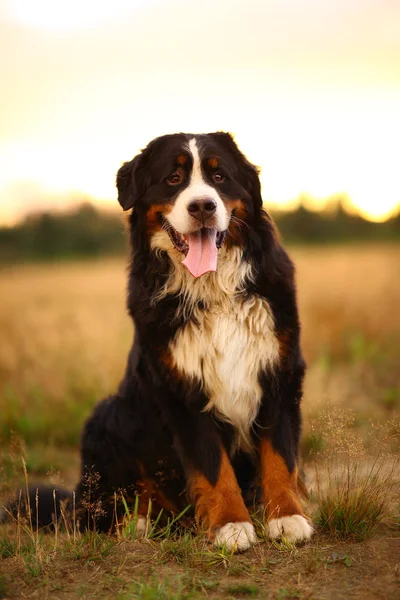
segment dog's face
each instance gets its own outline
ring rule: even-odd
[[[141,154],[122,166],[117,175],[117,184],[120,202],[125,211],[133,207],[139,218],[144,218],[152,247],[159,245],[165,250],[174,249],[182,254],[182,262],[196,278],[217,268],[218,249],[224,244],[244,244],[245,231],[260,209],[262,203],[257,169],[246,160],[229,134],[219,132],[199,135],[183,134],[166,135],[153,140]]]

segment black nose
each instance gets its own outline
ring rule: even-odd
[[[202,198],[192,201],[188,206],[188,211],[190,215],[204,223],[205,221],[215,213],[217,206],[216,202],[211,198]]]

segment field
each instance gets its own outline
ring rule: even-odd
[[[303,326],[302,343],[308,366],[303,405],[304,427],[302,446],[303,467],[311,496],[306,509],[314,521],[317,532],[311,544],[296,547],[284,540],[275,544],[265,539],[259,523],[260,544],[242,556],[211,548],[202,535],[193,537],[193,525],[185,523],[162,530],[150,530],[146,539],[135,540],[128,521],[115,536],[82,535],[60,525],[53,534],[43,535],[22,521],[0,526],[0,598],[169,599],[254,597],[279,599],[400,598],[400,502],[399,498],[400,406],[399,350],[400,342],[400,245],[291,248],[297,266],[300,313]],[[125,260],[105,260],[2,268],[0,278],[0,506],[14,487],[35,481],[62,482],[71,490],[78,480],[80,428],[95,402],[114,390],[123,372],[134,329],[125,312]],[[21,459],[26,461],[27,477]]]

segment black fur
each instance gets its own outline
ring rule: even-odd
[[[69,516],[71,508],[73,504],[72,497],[72,492],[60,487],[51,488],[38,483],[38,486],[32,485],[27,489],[19,489],[5,507],[0,510],[0,522],[5,522],[13,519],[15,520],[21,517],[27,520],[33,530],[44,528],[53,528],[54,523],[58,523],[61,527],[64,525],[63,516]],[[62,513],[61,504],[64,508]]]

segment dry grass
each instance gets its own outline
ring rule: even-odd
[[[82,420],[97,399],[114,390],[123,372],[134,329],[125,311],[126,262],[122,260],[100,260],[102,261],[14,268],[0,270],[0,408],[2,416],[0,435],[7,436],[10,429],[22,434],[27,443],[32,444],[45,436],[50,444],[73,446],[77,443]],[[303,325],[303,347],[309,367],[304,404],[305,413],[326,403],[327,399],[334,403],[344,403],[360,412],[362,417],[389,416],[398,406],[400,392],[395,364],[400,332],[400,279],[398,275],[400,247],[361,247],[293,249],[292,254],[297,266],[300,313]]]
[[[390,426],[374,428],[374,442],[367,448],[361,436],[354,428],[354,412],[338,407],[333,412],[331,408],[324,409],[313,427],[325,441],[323,448],[315,450],[312,454],[315,480],[314,493],[317,509],[314,519],[321,530],[340,538],[362,540],[372,535],[378,524],[390,514],[394,513],[400,492],[399,477],[400,455],[392,450],[394,440],[398,448],[400,436],[394,435]]]
[[[181,529],[172,536],[156,541],[146,539],[133,541],[125,539],[121,536],[106,536],[93,533],[80,534],[74,539],[61,532],[55,540],[54,535],[39,535],[38,541],[26,531],[18,547],[13,541],[13,531],[6,532],[0,544],[0,597],[12,599],[30,598],[57,599],[75,599],[168,600],[215,598],[231,599],[235,597],[322,599],[349,597],[362,599],[395,597],[398,584],[398,569],[397,560],[398,541],[395,534],[385,530],[376,531],[373,539],[361,543],[336,541],[321,533],[309,544],[298,548],[285,544],[262,542],[242,556],[211,548],[202,536],[193,536],[190,530]]]
[[[0,529],[0,598],[44,597],[53,598],[229,598],[242,597],[283,598],[392,597],[400,574],[397,557],[399,515],[398,468],[400,387],[398,377],[398,345],[400,337],[400,280],[398,273],[400,246],[293,249],[291,253],[297,264],[300,313],[303,326],[303,346],[309,367],[303,406],[305,426],[302,448],[312,500],[309,507],[320,528],[311,545],[298,548],[288,543],[271,543],[261,536],[262,542],[243,557],[211,549],[203,537],[194,537],[191,529],[150,527],[146,540],[134,540],[134,515],[128,515],[124,526],[115,538],[79,534],[69,525],[46,537],[22,520]],[[120,259],[55,265],[27,266],[0,270],[0,495],[18,483],[25,487],[21,456],[25,456],[30,480],[43,479],[72,487],[78,478],[78,441],[83,421],[97,400],[114,390],[122,374],[134,330],[125,310],[125,263]]]

